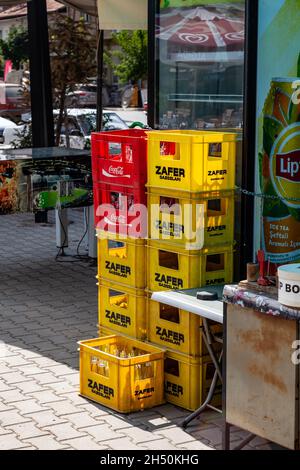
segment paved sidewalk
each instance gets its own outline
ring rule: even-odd
[[[97,306],[96,269],[85,262],[72,262],[72,258],[66,257],[63,263],[55,262],[55,228],[53,224],[35,225],[31,214],[20,215],[0,216],[0,340],[4,342],[0,346],[0,449],[115,449],[196,450],[221,448],[221,418],[214,412],[205,413],[200,421],[196,421],[185,431],[178,425],[188,413],[171,405],[164,405],[154,409],[125,416],[111,411],[78,396],[79,383],[77,341],[97,336]],[[76,253],[76,246],[83,233],[83,218],[81,210],[72,210],[71,216],[69,253]],[[264,439],[256,438],[247,448],[266,449],[271,448]],[[235,429],[231,440],[237,445],[244,436],[245,432]],[[84,244],[80,250],[85,255]]]

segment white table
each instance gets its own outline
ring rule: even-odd
[[[213,409],[214,411],[223,412],[210,404],[213,396],[218,379],[222,382],[221,362],[223,354],[223,348],[217,356],[212,346],[214,342],[223,343],[223,339],[212,332],[208,322],[211,321],[223,324],[223,310],[224,306],[222,300],[223,286],[216,286],[214,287],[202,288],[179,291],[169,291],[153,292],[151,299],[158,302],[201,316],[203,319],[203,325],[201,328],[201,333],[211,358],[215,367],[215,371],[208,394],[203,404],[183,421],[182,426],[185,428],[191,421],[197,417],[207,408]],[[197,299],[197,292],[201,291],[212,292],[218,292],[218,300],[213,301],[201,300]]]

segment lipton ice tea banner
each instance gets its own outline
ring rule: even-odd
[[[258,137],[257,146],[259,177],[257,185],[264,196],[257,206],[262,216],[255,218],[261,221],[261,245],[265,251],[267,257],[272,263],[280,264],[300,259],[300,116],[299,93],[300,83],[295,83],[300,75],[299,65],[300,43],[300,0],[261,0],[259,4],[259,40],[258,63]],[[257,233],[260,227],[256,227]]]

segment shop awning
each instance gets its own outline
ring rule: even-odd
[[[147,18],[148,14],[147,10],[148,6],[148,0],[59,0],[60,3],[67,5],[93,16],[99,16],[100,29],[109,30],[117,30],[128,29],[132,30],[141,29],[147,29]],[[16,0],[1,0],[1,6],[11,6],[27,2],[23,2]]]
[[[238,8],[225,9],[221,4],[217,7],[200,7],[184,9],[180,8],[168,9],[162,13],[157,21],[156,28],[156,37],[165,42],[167,47],[165,50],[168,59],[178,60],[182,59],[201,60],[200,53],[207,60],[208,54],[215,53],[222,54],[232,52],[237,58],[244,49],[244,22],[243,11]]]

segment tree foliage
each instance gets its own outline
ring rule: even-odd
[[[54,102],[54,106],[59,109],[59,115],[56,127],[56,145],[58,145],[60,137],[62,124],[66,113],[65,108],[65,102],[67,93],[74,91],[75,85],[81,83],[85,83],[87,79],[95,74],[96,70],[96,37],[91,33],[83,19],[76,21],[69,17],[59,14],[57,14],[49,26],[49,33],[51,64],[52,85]]]
[[[114,69],[116,74],[119,78],[121,83],[127,83],[131,81],[135,83],[140,79],[145,79],[147,76],[147,31],[138,30],[134,31],[122,31],[113,33],[113,40],[121,49],[112,52],[110,62]],[[117,64],[111,59],[115,56],[118,60]]]
[[[14,68],[18,69],[22,63],[28,61],[29,57],[29,41],[28,32],[25,28],[21,27],[12,27],[6,40],[0,39],[0,52],[5,60],[11,60],[13,64]]]

